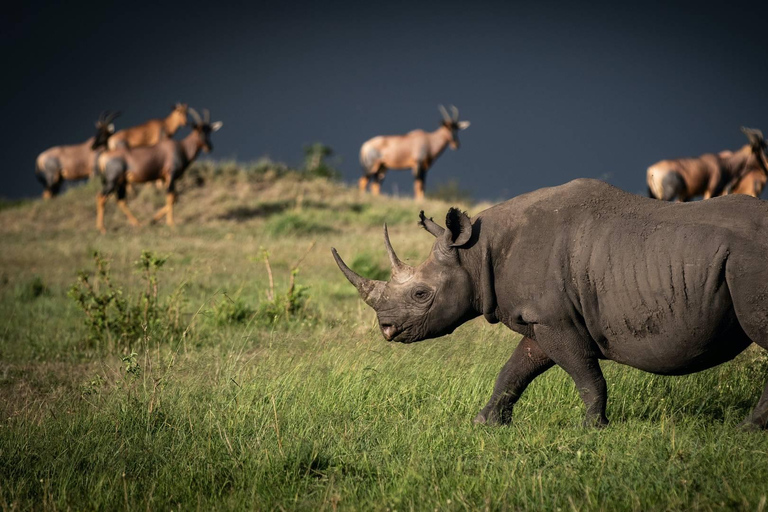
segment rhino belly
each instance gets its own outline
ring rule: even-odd
[[[732,359],[751,343],[739,325],[732,305],[727,287],[723,287],[711,297],[682,297],[665,308],[651,309],[645,304],[640,304],[627,314],[618,315],[606,320],[599,344],[605,358],[653,373],[671,375],[687,374],[706,369]]]

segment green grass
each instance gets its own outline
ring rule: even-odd
[[[328,182],[269,177],[269,172],[240,174],[231,169],[216,175],[209,171],[202,188],[186,182],[178,204],[176,230],[160,225],[131,229],[110,202],[106,237],[95,232],[94,184],[74,189],[52,202],[33,201],[0,211],[0,427],[0,509],[60,509],[511,510],[617,510],[764,509],[768,486],[768,432],[744,433],[735,428],[755,404],[768,376],[768,356],[752,348],[731,363],[689,377],[663,378],[611,363],[603,364],[609,387],[609,428],[601,431],[582,429],[583,408],[571,380],[557,368],[534,381],[518,405],[512,426],[498,428],[473,426],[471,420],[488,398],[498,371],[520,338],[503,327],[474,320],[447,338],[413,345],[386,344],[375,327],[375,318],[336,269],[329,247],[373,273],[388,269],[380,225],[387,220],[393,244],[405,261],[416,264],[428,255],[432,238],[415,226],[419,208],[440,220],[449,204],[366,197]],[[92,269],[92,250],[111,255],[112,276],[128,298],[138,296],[143,282],[134,265],[144,248],[169,258],[158,274],[162,300],[181,289],[183,334],[160,336],[149,330],[128,352],[125,344],[91,342],[80,310],[66,294],[79,269]],[[296,283],[310,288],[303,314],[270,323],[255,313],[267,301],[268,279],[262,250],[268,250],[277,294],[286,293],[292,268],[315,240],[316,244],[300,264]],[[140,220],[162,203],[162,194],[146,187],[128,202]],[[303,228],[290,227],[289,219],[303,219]]]

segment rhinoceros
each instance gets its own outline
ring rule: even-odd
[[[336,263],[366,303],[376,311],[381,332],[386,340],[407,343],[448,335],[460,325],[482,314],[489,323],[499,322],[524,336],[497,378],[491,399],[475,418],[475,423],[504,424],[511,422],[513,407],[531,381],[556,364],[573,379],[586,407],[585,425],[600,427],[608,424],[606,413],[607,391],[599,360],[610,360],[656,374],[679,375],[701,371],[732,359],[753,342],[768,350],[768,203],[746,196],[730,196],[693,203],[665,203],[634,195],[597,180],[581,179],[525,194],[485,210],[472,219],[456,208],[448,210],[445,229],[420,212],[420,225],[436,238],[429,258],[415,268],[401,262],[393,250],[385,226],[384,237],[392,268],[390,282],[366,279],[353,272],[332,248]],[[749,429],[767,428],[768,420],[768,384],[757,405],[741,425]]]

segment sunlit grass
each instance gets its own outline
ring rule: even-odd
[[[254,180],[231,172],[181,194],[175,231],[161,225],[130,229],[119,212],[107,216],[108,235],[100,237],[94,227],[94,185],[69,191],[56,201],[7,207],[0,214],[0,402],[0,509],[142,509],[431,510],[760,509],[768,492],[768,435],[734,429],[757,401],[768,374],[768,357],[753,348],[732,362],[689,377],[663,378],[611,363],[603,364],[609,387],[609,428],[601,431],[582,429],[583,408],[570,378],[557,368],[536,379],[519,403],[511,427],[475,427],[471,420],[489,397],[497,373],[520,338],[503,327],[474,320],[447,338],[407,346],[385,343],[374,325],[374,316],[339,273],[329,253],[333,244],[350,263],[357,257],[376,272],[388,268],[380,228],[386,219],[394,247],[411,264],[427,256],[432,238],[415,226],[419,208],[440,220],[448,204],[357,196],[357,192],[324,182]],[[143,248],[170,257],[159,275],[162,297],[184,287],[186,336],[142,339],[132,356],[119,347],[89,343],[80,312],[66,294],[79,268],[89,268],[93,249],[111,255],[113,277],[130,295],[142,284],[132,265]],[[317,243],[300,265],[297,281],[309,287],[308,315],[272,325],[245,314],[228,323],[216,320],[216,305],[230,296],[255,310],[270,289],[262,250],[268,250],[277,291],[286,289],[290,272],[314,239]],[[138,217],[148,218],[163,196],[147,187],[131,203]],[[291,215],[326,226],[329,230],[269,231]]]

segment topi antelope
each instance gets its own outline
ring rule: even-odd
[[[101,151],[105,150],[109,139],[115,132],[113,122],[121,113],[115,112],[103,111],[95,124],[97,130],[95,135],[82,143],[73,145],[57,146],[48,149],[37,156],[35,172],[36,177],[44,187],[43,198],[49,199],[57,195],[64,180],[79,180],[86,179],[94,173],[96,158]]]
[[[213,149],[210,139],[210,134],[220,129],[223,124],[220,120],[211,124],[209,110],[204,110],[204,116],[202,120],[194,109],[189,108],[189,113],[194,119],[192,130],[183,140],[165,139],[153,146],[137,147],[132,149],[120,148],[102,153],[97,160],[97,168],[102,177],[103,185],[101,192],[97,196],[97,227],[102,233],[106,232],[103,219],[105,204],[109,195],[115,191],[118,205],[133,226],[141,225],[128,208],[125,200],[127,183],[142,183],[163,180],[166,188],[166,205],[155,214],[153,221],[159,220],[165,215],[168,226],[174,226],[173,207],[176,198],[175,183],[202,149],[207,153]]]
[[[131,148],[142,146],[151,146],[166,138],[172,138],[179,128],[187,124],[188,104],[177,103],[173,106],[170,114],[163,119],[152,119],[142,124],[121,130],[117,132],[110,138],[108,146],[110,150],[116,149],[120,147]]]
[[[765,153],[761,147],[751,142],[734,152],[730,151],[723,151],[717,154],[705,154],[696,158],[688,158],[660,161],[647,169],[647,181],[650,197],[668,201],[678,200],[687,201],[702,194],[704,199],[722,195],[726,186],[736,177],[744,175],[745,170],[749,168],[754,158],[764,158]],[[752,140],[752,136],[743,128],[744,133]]]
[[[367,186],[370,181],[373,195],[379,195],[381,183],[388,169],[411,169],[414,177],[414,195],[417,200],[422,200],[424,196],[424,183],[427,171],[448,145],[455,150],[459,148],[458,132],[469,127],[470,121],[459,121],[459,113],[457,107],[451,106],[451,116],[441,104],[439,108],[443,118],[440,127],[431,133],[420,130],[413,130],[405,135],[377,136],[365,142],[360,149],[360,162],[363,168],[363,175],[359,181],[360,192],[365,192]]]
[[[760,130],[753,129],[742,127],[742,131],[746,134],[750,141],[750,146],[752,147],[754,159],[744,166],[741,173],[735,175],[731,181],[726,187],[723,195],[732,194],[743,194],[755,197],[759,197],[763,190],[768,179],[768,145]]]

